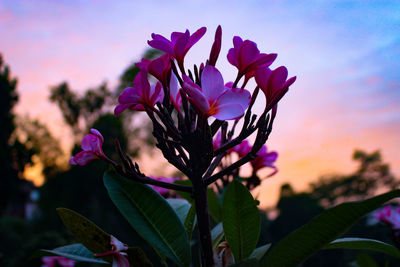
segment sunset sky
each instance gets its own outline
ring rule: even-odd
[[[323,174],[335,172],[348,173],[356,168],[350,159],[355,147],[370,152],[381,148],[384,159],[391,164],[394,173],[400,177],[400,1],[196,1],[30,1],[0,0],[0,52],[19,81],[20,100],[16,111],[22,115],[27,114],[48,124],[56,137],[63,140],[67,147],[72,136],[65,129],[58,108],[48,101],[49,87],[67,79],[72,87],[80,92],[106,81],[112,86],[116,86],[118,77],[130,62],[140,60],[152,32],[168,36],[173,31],[183,31],[187,28],[192,32],[204,25],[208,28],[206,35],[189,52],[185,62],[187,67],[205,60],[208,56],[216,27],[221,24],[223,31],[223,43],[221,56],[217,66],[224,75],[226,81],[234,78],[236,69],[227,62],[226,55],[234,35],[255,41],[262,52],[279,54],[272,68],[284,65],[288,68],[290,76],[297,75],[297,80],[280,104],[274,130],[267,144],[271,150],[276,150],[280,153],[277,165],[280,170],[277,175],[263,183],[260,195],[263,206],[275,203],[280,183],[289,182],[298,190],[305,189],[308,183]],[[263,108],[261,102],[257,107],[260,112]]]

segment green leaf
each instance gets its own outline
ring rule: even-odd
[[[284,238],[274,246],[270,250],[263,258],[260,263],[260,266],[296,266],[313,254],[327,245],[332,241],[339,237],[344,233],[360,219],[370,212],[378,208],[387,201],[400,196],[400,190],[396,190],[362,201],[344,203],[326,210],[301,227]]]
[[[359,249],[370,250],[385,253],[394,257],[400,258],[400,251],[395,247],[391,245],[378,240],[361,238],[342,238],[334,240],[323,249],[337,249],[335,248],[344,249]]]
[[[60,256],[68,258],[77,261],[81,262],[85,262],[105,264],[109,264],[108,262],[98,258],[93,257],[94,253],[81,244],[72,244],[65,246],[56,248],[52,250],[41,250],[33,255],[33,257],[54,256]]]
[[[187,200],[183,199],[165,199],[175,212],[182,223],[183,225],[190,209],[191,205]]]
[[[221,241],[224,236],[223,226],[222,223],[219,223],[213,228],[211,232],[212,240],[212,245],[213,249],[215,249]]]
[[[177,191],[178,195],[187,200],[188,202],[193,204],[194,203],[194,199],[192,197],[191,193],[179,191]],[[188,186],[192,186],[192,182],[189,180],[177,180],[173,182],[176,184],[184,185]]]
[[[271,244],[268,244],[261,246],[255,249],[249,257],[249,258],[253,258],[258,260],[262,260],[261,259],[266,253],[271,246]]]
[[[110,235],[105,232],[99,227],[91,221],[83,216],[69,209],[63,208],[58,208],[57,211],[62,220],[64,224],[68,229],[77,241],[83,244],[87,248],[91,251],[95,253],[101,253],[106,252],[111,250]]]
[[[379,265],[370,255],[366,254],[358,254],[356,257],[356,259],[358,267],[379,267]]]
[[[224,196],[222,212],[223,216],[222,220],[225,237],[229,245],[231,250],[235,257],[236,261],[240,261],[248,257],[256,247],[260,233],[261,225],[261,218],[255,201],[251,194],[240,182],[234,180],[228,187]]]
[[[185,220],[184,225],[185,228],[187,233],[189,242],[191,241],[192,233],[195,227],[196,223],[196,213],[195,204],[192,204]]]
[[[140,183],[134,182],[120,176],[114,172],[106,172],[104,175],[104,182],[110,197],[119,210],[137,232],[141,236],[162,253],[177,264],[183,266],[188,266],[191,260],[189,243],[185,229],[181,221],[166,200],[155,191],[146,185]]]
[[[207,188],[207,194],[209,211],[210,215],[216,223],[217,223],[221,222],[222,218],[221,204],[216,194],[212,188]]]

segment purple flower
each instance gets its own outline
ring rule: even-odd
[[[184,33],[182,32],[173,32],[171,35],[171,41],[162,36],[154,33],[152,35],[153,40],[149,40],[148,43],[151,47],[165,52],[177,60],[179,66],[183,68],[184,58],[188,51],[194,44],[198,42],[201,37],[205,34],[207,28],[203,27],[194,32],[191,36],[189,31],[187,29]]]
[[[255,75],[255,79],[257,84],[264,93],[266,97],[267,103],[266,109],[268,110],[275,106],[281,98],[285,95],[289,88],[289,86],[293,84],[296,80],[296,76],[292,77],[287,80],[288,74],[286,67],[282,66],[272,71],[268,68],[261,68],[256,70]]]
[[[49,256],[45,257],[42,257],[42,261],[43,263],[41,267],[74,267],[75,265],[75,261],[64,257],[58,256]]]
[[[212,116],[220,120],[229,120],[238,118],[243,115],[244,112],[250,104],[251,96],[247,90],[236,88],[230,88],[225,86],[221,73],[214,67],[209,65],[209,66],[204,67],[201,77],[201,88],[186,76],[184,76],[184,83],[183,88],[188,95],[190,96],[189,99],[194,105],[200,113],[206,116]]]
[[[170,190],[162,187],[154,186],[156,185],[151,185],[149,184],[150,188],[151,187],[161,195],[166,196],[169,192],[170,194]],[[169,183],[173,183],[175,181],[180,179],[181,178],[173,177],[169,178],[165,177],[150,177],[156,180]]]
[[[110,235],[110,242],[112,250],[107,252],[103,253],[94,254],[94,257],[103,257],[112,256],[113,260],[112,267],[128,267],[130,266],[129,262],[127,258],[127,253],[121,251],[125,251],[128,250],[128,245],[125,244],[120,241],[116,238],[114,236]]]
[[[400,207],[393,208],[389,205],[381,209],[376,211],[373,215],[374,217],[387,224],[393,229],[396,230],[400,230]]]
[[[101,159],[105,158],[106,157],[103,152],[102,150],[102,146],[104,141],[103,137],[99,131],[95,129],[92,129],[89,131],[93,134],[87,134],[83,139],[81,145],[82,151],[70,158],[69,163],[73,165],[78,165],[83,166],[94,160]]]
[[[261,149],[257,152],[257,156],[255,159],[250,162],[253,168],[253,172],[255,173],[260,169],[265,167],[269,167],[275,170],[268,176],[271,176],[275,174],[278,170],[274,163],[277,159],[278,155],[279,154],[275,151],[268,152],[267,147],[266,145],[263,145]]]
[[[167,54],[165,54],[154,60],[153,61],[149,60],[143,58],[141,62],[136,63],[136,65],[139,69],[144,70],[152,75],[156,78],[163,84],[167,84],[169,76],[171,72],[171,61],[170,63],[171,57]]]
[[[119,104],[115,107],[114,114],[117,116],[127,109],[139,111],[144,111],[146,106],[150,107],[154,107],[157,102],[161,101],[163,94],[161,83],[158,82],[155,86],[149,84],[147,77],[147,73],[145,69],[142,69],[136,76],[133,82],[133,87],[129,87],[124,90],[118,99]]]
[[[257,68],[266,67],[270,66],[276,58],[278,54],[270,54],[260,53],[255,42],[248,40],[243,41],[240,37],[236,36],[233,39],[233,43],[234,47],[229,50],[227,57],[229,62],[233,65],[237,67],[239,72],[239,76],[245,75],[247,73],[256,70]]]
[[[217,60],[221,49],[222,35],[222,30],[221,26],[218,26],[216,31],[215,36],[214,43],[213,43],[209,58],[209,65],[214,66],[215,66]]]

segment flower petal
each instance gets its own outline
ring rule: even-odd
[[[154,48],[165,52],[171,55],[173,55],[173,45],[169,40],[164,37],[160,35],[156,34],[153,33],[152,36],[153,40],[148,41],[149,46],[153,47]]]
[[[186,46],[186,49],[189,50],[193,45],[199,41],[206,32],[207,28],[205,27],[203,27],[199,29],[194,33],[190,36]]]
[[[83,166],[87,164],[92,161],[99,159],[99,158],[94,152],[90,151],[82,151],[70,158],[69,162],[70,164],[75,165]]]
[[[244,111],[243,107],[239,104],[235,103],[230,103],[226,104],[220,105],[219,104],[217,113],[212,116],[219,120],[230,120],[238,118],[243,115]]]
[[[225,90],[222,74],[218,71],[218,69],[210,65],[205,67],[202,73],[201,78],[201,85],[204,96],[208,99],[209,102],[214,102]]]
[[[231,89],[225,86],[226,90],[217,100],[218,105],[233,104],[233,103],[238,104],[241,106],[243,111],[247,109],[249,105],[251,100],[251,96],[250,92],[244,89],[237,88],[233,88]]]
[[[270,76],[272,72],[269,68],[260,68],[255,71],[255,79],[257,84],[266,95],[267,95],[268,87],[268,81]]]

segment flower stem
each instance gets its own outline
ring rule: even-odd
[[[207,188],[201,177],[195,177],[195,179],[192,179],[194,195],[198,226],[200,238],[202,255],[203,266],[207,267],[211,267],[214,265],[213,258],[212,243],[210,227],[210,221],[208,209],[207,194]]]

